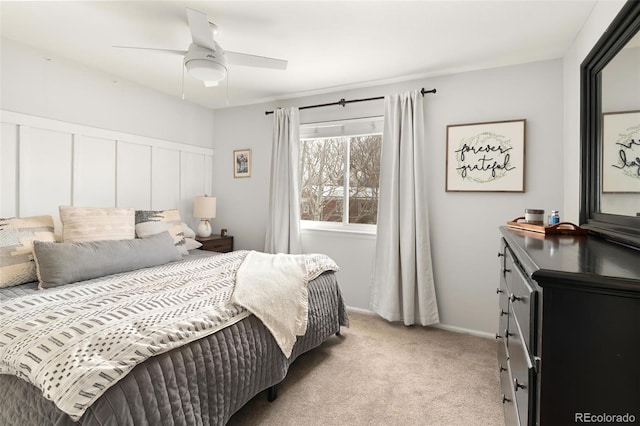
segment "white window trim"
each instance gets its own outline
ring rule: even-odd
[[[376,235],[377,231],[377,224],[355,224],[349,223],[349,196],[345,196],[343,200],[343,222],[314,221],[310,220],[300,220],[300,230],[306,230],[323,231],[370,235]],[[371,117],[364,117],[360,118],[326,122],[312,123],[304,123],[300,127],[320,127],[325,126],[330,127],[359,122],[381,121],[384,116],[373,116]],[[350,151],[350,144],[346,144],[345,163],[345,170],[348,170]],[[345,188],[349,188],[349,173],[345,173]],[[369,133],[364,132],[360,135],[380,134],[378,133]],[[304,135],[300,140],[307,139],[314,139]]]
[[[377,230],[377,225],[369,224],[354,224],[350,223],[328,222],[322,221],[300,220],[300,230],[313,230],[335,232],[362,234],[375,235]]]

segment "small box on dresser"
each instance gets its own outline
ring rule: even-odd
[[[640,421],[640,284],[640,251],[612,243],[595,236],[569,236],[547,235],[501,227],[500,282],[497,290],[499,297],[498,365],[506,425],[566,425],[580,423],[630,423]]]
[[[212,235],[208,237],[197,237],[196,240],[203,244],[199,249],[204,250],[224,253],[233,251],[233,236],[228,236]]]

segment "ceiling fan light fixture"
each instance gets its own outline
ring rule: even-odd
[[[193,42],[190,45],[187,51],[171,49],[161,49],[140,47],[118,46],[113,47],[137,49],[148,51],[161,51],[167,53],[183,55],[182,79],[183,97],[184,98],[185,71],[195,78],[203,82],[205,87],[214,87],[228,76],[228,64],[284,70],[287,68],[287,61],[278,59],[230,51],[224,51],[214,39],[214,35],[217,29],[216,25],[209,22],[206,14],[190,8],[186,8],[187,19]]]
[[[206,59],[193,59],[186,62],[185,65],[189,73],[195,78],[204,82],[218,82],[224,79],[227,74],[227,68],[222,64]]]
[[[210,85],[208,87],[213,83],[221,81],[225,79],[227,75],[227,61],[222,50],[216,42],[212,41],[215,48],[214,50],[194,44],[191,44],[184,60],[185,67],[191,76]]]

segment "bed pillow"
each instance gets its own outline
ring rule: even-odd
[[[157,211],[149,210],[135,210],[135,229],[137,237],[144,238],[161,232],[168,231],[173,238],[174,244],[180,253],[184,255],[188,254],[184,233],[184,229],[181,220],[179,211],[176,209],[162,210]]]
[[[55,242],[53,218],[49,215],[20,218],[0,219],[0,288],[13,286],[37,280],[35,264],[33,260],[33,245],[35,240]]]
[[[187,224],[183,222],[182,224],[184,237],[185,237],[185,246],[188,252],[189,251],[202,247],[202,243],[201,243],[195,239],[196,235],[195,231],[192,230]]]
[[[196,235],[195,231],[192,230],[187,224],[183,222],[182,224],[184,236],[186,238],[190,238],[195,239]]]
[[[200,248],[203,244],[193,238],[185,238],[185,246],[188,251],[189,251]]]
[[[173,261],[181,260],[181,256],[174,247],[172,238],[166,231],[144,239],[106,240],[87,242],[57,243],[35,241],[34,246],[34,255],[40,288],[49,288],[71,283],[163,264]]]
[[[66,206],[59,206],[60,219],[63,225],[63,242],[79,242],[105,240],[116,240],[131,239],[135,238],[135,209],[129,208],[90,208]]]

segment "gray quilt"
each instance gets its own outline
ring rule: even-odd
[[[309,283],[309,322],[306,334],[298,338],[291,357],[287,360],[270,333],[258,319],[252,315],[214,334],[149,359],[138,365],[125,377],[109,389],[91,406],[80,420],[81,424],[112,425],[200,424],[208,425],[225,424],[233,413],[259,392],[283,380],[290,364],[299,355],[317,346],[338,331],[340,326],[349,324],[340,292],[334,273],[326,273]],[[23,425],[74,424],[68,416],[62,412],[35,387],[14,376],[0,375],[0,425]],[[13,293],[29,290],[12,289]],[[10,298],[14,295],[3,294]]]

